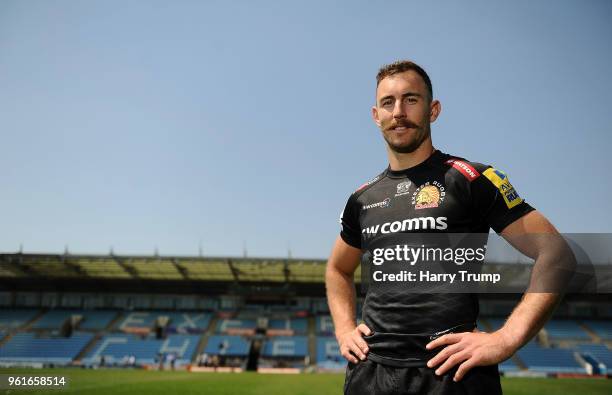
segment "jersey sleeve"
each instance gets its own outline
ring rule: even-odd
[[[361,248],[361,234],[359,220],[360,209],[355,194],[352,194],[349,198],[343,211],[341,214],[339,221],[341,228],[340,236],[346,243],[356,248]]]
[[[499,233],[507,226],[529,212],[535,209],[524,201],[509,181],[508,177],[505,173],[490,166],[483,166],[480,176],[471,183],[472,195],[474,209],[477,213],[495,232]]]

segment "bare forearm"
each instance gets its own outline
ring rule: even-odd
[[[353,330],[356,326],[355,308],[356,300],[354,282],[352,277],[332,267],[327,267],[326,274],[326,282],[327,296],[330,310],[334,324],[336,336]]]
[[[550,317],[560,300],[575,269],[576,261],[573,253],[566,241],[546,219],[538,213],[533,212],[504,229],[504,238],[524,254],[536,260],[531,275],[529,286],[521,301],[514,310],[500,331],[515,350],[520,348],[536,335]]]
[[[520,302],[509,317],[500,331],[510,343],[516,351],[536,335],[550,317],[561,297],[559,293],[526,293]]]

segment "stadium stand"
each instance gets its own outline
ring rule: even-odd
[[[478,319],[477,322],[477,328],[482,331],[487,332],[491,331],[490,330],[488,323],[487,323],[481,319]]]
[[[588,320],[583,321],[585,326],[596,334],[600,338],[603,340],[612,340],[612,321],[604,321]]]
[[[76,333],[68,338],[53,336],[48,336],[38,335],[34,333],[16,333],[0,349],[0,362],[39,362],[58,365],[66,365],[72,362],[79,352],[94,336],[89,333]]]
[[[499,364],[499,371],[504,373],[511,372],[515,372],[520,370],[520,369],[512,359],[507,359],[509,360],[504,361]]]
[[[505,319],[499,318],[488,318],[479,320],[483,323],[488,323],[488,328],[491,332],[495,331],[499,329],[504,325],[505,321]],[[487,326],[486,324],[485,327]]]
[[[257,325],[256,321],[252,319],[222,319],[217,322],[217,327],[216,329],[217,333],[236,334],[242,335],[245,334],[254,334],[256,329]]]
[[[326,300],[327,299],[318,298],[314,300],[313,299],[312,305],[313,303],[312,309],[315,314],[328,314],[330,313],[328,304]]]
[[[22,326],[34,318],[38,313],[39,315],[40,310],[29,309],[17,310],[0,310],[0,328],[7,329],[17,328]]]
[[[295,357],[302,358],[307,355],[307,338],[304,336],[294,336],[290,337],[286,336],[279,336],[265,340],[263,347],[262,356],[267,357]]]
[[[212,335],[209,339],[204,352],[213,355],[243,356],[244,357],[248,355],[250,347],[250,343],[251,342],[240,336],[220,335]]]
[[[531,371],[547,373],[586,373],[585,369],[577,362],[574,350],[557,348],[546,348],[540,347],[534,340],[519,350],[518,354],[521,359]]]
[[[147,334],[153,331],[159,331],[158,336],[168,333],[200,333],[206,331],[211,321],[211,315],[207,313],[156,311],[137,311],[126,314],[115,326],[115,330],[118,330],[129,333]]]
[[[316,335],[334,335],[334,329],[332,317],[329,315],[325,315],[321,316],[316,316]]]
[[[87,311],[84,315],[83,321],[79,324],[79,329],[84,330],[101,330],[105,328],[117,317],[118,313],[117,311]]]
[[[206,331],[209,326],[211,319],[211,315],[207,313],[195,313],[189,312],[181,313],[177,312],[167,313],[169,320],[167,328],[170,333],[197,333]]]
[[[316,356],[316,365],[319,371],[334,371],[343,370],[346,366],[347,363],[340,353],[338,343],[334,337],[317,337]]]
[[[125,315],[123,319],[115,325],[115,330],[128,331],[140,331],[138,330],[146,331],[150,330],[159,316],[164,314],[161,312],[139,311],[134,311],[136,312],[131,312]]]
[[[30,328],[37,329],[59,329],[64,323],[67,320],[74,316],[83,318],[84,311],[53,310],[51,310],[43,314]]]
[[[133,356],[135,365],[152,365],[160,362],[161,356],[172,354],[176,357],[175,363],[177,367],[190,363],[199,341],[199,336],[193,335],[171,335],[164,339],[157,339],[151,335],[143,337],[131,334],[111,334],[105,336],[98,342],[96,346],[83,360],[84,365],[90,365],[100,363],[103,356],[105,363],[111,365],[125,365],[130,357]]]
[[[582,355],[587,355],[594,359],[595,362],[600,365],[602,369],[606,369],[603,373],[612,374],[612,352],[609,348],[604,345],[598,344],[582,344],[577,347]]]
[[[308,339],[304,336],[279,336],[267,339],[263,343],[260,355],[260,359],[258,365],[260,367],[291,368],[304,368],[306,363],[305,359],[308,353]]]
[[[576,321],[570,320],[551,320],[546,324],[544,328],[548,335],[551,340],[559,340],[563,339],[568,340],[590,340],[590,336],[580,327]]]
[[[292,331],[297,334],[305,334],[307,331],[307,318],[297,318],[293,319],[270,319],[268,323],[268,330],[281,330]]]
[[[152,369],[168,363],[171,356],[176,368],[199,367],[221,368],[226,367],[258,371],[262,368],[315,371],[342,371],[347,364],[339,352],[323,284],[325,262],[315,260],[172,257],[137,257],[16,254],[0,254],[0,278],[7,287],[0,295],[0,365],[27,363],[93,366],[141,366]],[[578,295],[560,306],[555,317],[536,338],[510,359],[499,365],[503,374],[584,374],[611,373],[612,310],[608,302],[582,298]],[[499,329],[518,300],[518,296],[484,295],[481,299],[481,315],[478,321],[479,330],[490,331]],[[361,317],[362,300],[357,301],[357,321]]]
[[[214,335],[209,338],[200,361],[201,365],[207,367],[231,367],[245,369],[247,364],[251,348],[252,341],[240,336],[226,335]]]

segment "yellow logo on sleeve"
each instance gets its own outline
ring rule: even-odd
[[[503,197],[508,208],[512,208],[520,204],[523,200],[518,194],[510,182],[506,174],[499,170],[493,168],[489,168],[483,172],[483,175],[493,183],[498,189],[501,193]]]

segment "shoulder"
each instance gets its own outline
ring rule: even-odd
[[[463,157],[447,154],[443,154],[441,163],[450,169],[453,169],[454,174],[465,179],[470,183],[478,179],[492,167],[489,165],[469,160]]]
[[[497,186],[501,183],[507,181],[507,176],[505,172],[491,165],[473,161],[467,159],[462,157],[446,154],[443,159],[443,163],[450,168],[454,169],[456,175],[460,175],[470,182],[483,178],[486,179]]]
[[[352,196],[356,198],[368,190],[373,187],[378,183],[385,177],[386,173],[386,168],[385,170],[367,181],[359,186],[352,194]]]
[[[494,185],[498,187],[505,183],[509,183],[507,174],[503,171],[491,165],[478,162],[471,161],[464,158],[449,155],[448,158],[443,162],[448,166],[453,168],[470,182],[480,178],[481,179],[487,180]]]
[[[463,176],[471,185],[471,190],[476,194],[486,196],[493,196],[499,194],[504,200],[509,208],[515,207],[523,201],[511,183],[507,174],[503,171],[491,165],[481,163],[467,160],[464,158],[449,156],[445,163],[456,171],[458,177]]]

